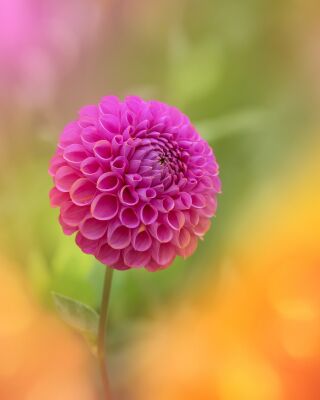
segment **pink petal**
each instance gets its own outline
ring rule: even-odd
[[[70,196],[72,200],[75,204],[80,206],[87,205],[91,203],[96,193],[97,192],[96,187],[92,182],[85,178],[81,178],[76,181],[73,184],[70,189]]]
[[[59,217],[59,221],[64,234],[68,235],[72,235],[78,229],[77,227],[68,225],[63,219],[60,213]]]
[[[107,225],[105,221],[97,220],[93,218],[87,218],[80,224],[79,229],[82,235],[86,238],[90,240],[96,240],[101,238],[106,233],[108,225]]]
[[[56,187],[54,187],[50,190],[49,194],[50,200],[50,205],[53,207],[61,207],[63,203],[70,201],[70,197],[68,193],[64,192],[60,192]]]
[[[221,181],[219,177],[218,176],[214,176],[216,177],[213,177],[213,188],[217,193],[221,193]]]
[[[88,214],[89,212],[89,208],[85,206],[86,207],[80,207],[70,202],[64,204],[61,208],[61,215],[63,222],[71,226],[78,226],[82,221]]]
[[[204,208],[206,205],[206,200],[204,196],[200,194],[193,194],[191,195],[192,199],[192,206],[195,208]]]
[[[111,265],[113,269],[119,270],[122,271],[130,269],[131,268],[127,265],[125,263],[123,259],[123,251],[120,251],[120,256],[119,260]]]
[[[183,249],[187,247],[190,244],[191,240],[191,235],[189,231],[185,228],[183,228],[178,232],[176,232],[174,239],[174,243],[178,248]]]
[[[122,180],[121,176],[119,174],[112,172],[108,172],[100,176],[97,182],[97,188],[101,191],[113,193],[117,192],[117,190],[119,187]]]
[[[157,192],[152,188],[140,188],[142,189],[138,189],[137,192],[141,200],[145,201],[143,202],[148,202],[152,199],[153,199],[157,196]]]
[[[149,233],[145,230],[139,232],[138,230],[133,233],[132,238],[132,245],[135,250],[140,251],[144,251],[149,250],[152,244],[152,240]]]
[[[109,114],[107,114],[100,117],[100,121],[103,128],[108,132],[112,133],[113,135],[121,133],[120,132],[120,128],[119,119],[113,115]]]
[[[129,228],[135,228],[139,226],[140,222],[139,218],[138,218],[137,214],[133,208],[128,208],[122,208],[120,212],[120,216],[119,216],[121,223],[125,226]]]
[[[97,118],[98,116],[98,109],[97,105],[91,104],[93,105],[88,105],[81,107],[78,113],[80,117],[88,117]]]
[[[207,202],[207,206],[205,208],[201,209],[201,216],[208,218],[209,218],[213,217],[216,213],[217,207],[217,199],[214,197],[209,197]]]
[[[196,235],[201,237],[205,235],[205,233],[209,230],[211,225],[211,221],[209,219],[205,218],[201,218],[199,222],[193,229],[193,230]]]
[[[175,205],[177,209],[183,210],[190,209],[192,205],[192,198],[190,194],[185,192],[182,192],[178,197],[175,202]]]
[[[166,243],[162,244],[154,245],[152,249],[152,256],[155,261],[160,265],[166,265],[171,262],[172,262],[175,257],[176,253],[174,246],[168,243]]]
[[[152,202],[160,212],[162,212],[166,213],[172,210],[175,206],[174,200],[170,197],[165,197],[161,199],[154,199]]]
[[[150,204],[146,204],[141,208],[140,213],[141,220],[145,225],[149,225],[153,223],[157,220],[158,214],[158,212],[156,208]]]
[[[119,99],[115,96],[106,96],[102,98],[100,103],[99,106],[101,113],[105,114],[109,114],[118,115],[118,114],[120,111],[120,104]]]
[[[100,248],[96,255],[97,259],[103,263],[103,264],[111,266],[119,261],[121,252],[112,248],[107,244],[105,242]]]
[[[117,197],[111,194],[103,194],[105,193],[98,195],[93,201],[91,205],[91,210],[93,217],[99,220],[109,220],[113,218],[117,215],[119,207],[119,203]]]
[[[131,230],[128,228],[122,225],[118,224],[115,223],[109,227],[107,235],[108,241],[108,243],[112,248],[117,249],[123,249],[127,247],[130,243],[131,239]]]
[[[198,224],[200,216],[199,214],[199,210],[195,209],[191,209],[188,211],[189,212],[185,214],[187,219],[188,224],[191,224],[189,225],[194,226]],[[200,210],[203,212],[204,208],[203,210]]]
[[[50,176],[54,177],[57,171],[61,166],[65,166],[66,164],[65,160],[62,157],[58,156],[54,156],[51,160],[48,172],[49,172]]]
[[[76,243],[81,249],[84,253],[89,254],[94,254],[98,248],[99,242],[95,240],[90,240],[85,237],[79,232],[78,232],[75,239]]]
[[[185,258],[186,258],[192,255],[195,251],[197,247],[198,243],[198,241],[196,237],[191,235],[190,242],[185,248],[181,249],[177,248],[178,254]]]
[[[139,202],[139,198],[138,195],[131,186],[125,185],[121,190],[119,196],[121,203],[125,205],[126,206],[131,206],[135,205]]]
[[[161,243],[166,243],[171,241],[173,237],[173,230],[166,224],[160,223],[162,224],[154,224],[150,227],[152,227],[153,236]]]
[[[121,135],[117,135],[112,138],[111,145],[112,154],[114,155],[118,155],[123,145],[123,136]]]
[[[117,156],[111,163],[111,170],[119,174],[123,174],[125,171],[127,167],[127,163],[128,165],[126,158],[123,156]]]
[[[142,180],[142,179],[141,175],[137,174],[126,174],[125,178],[127,182],[130,186],[136,187]]]
[[[112,157],[111,146],[110,142],[106,140],[101,140],[94,144],[93,151],[98,160],[104,164],[108,164],[110,161]]]
[[[79,178],[79,174],[72,168],[68,166],[63,166],[58,169],[54,178],[55,184],[58,190],[62,192],[68,192],[75,181]]]
[[[176,230],[180,230],[183,226],[185,223],[185,218],[184,214],[180,211],[173,210],[166,214],[165,219],[168,224],[172,229]]]
[[[97,130],[95,126],[89,126],[87,127],[82,129],[81,137],[83,145],[88,149],[91,150],[97,142],[103,139],[103,135],[99,132]]]
[[[70,164],[76,166],[80,166],[81,162],[85,159],[86,159],[88,155],[85,149],[82,145],[78,144],[73,144],[64,149],[63,158]]]
[[[129,266],[135,268],[140,268],[144,266],[150,261],[151,257],[150,252],[142,252],[134,250],[132,247],[128,247],[124,252],[124,262]]]
[[[77,122],[78,121],[73,121],[68,124],[65,127],[59,139],[59,148],[64,149],[68,147],[69,145],[78,144],[80,143],[80,138],[79,136],[80,128]]]
[[[102,169],[99,163],[95,157],[87,157],[80,165],[80,170],[83,174],[85,176],[90,179],[95,180],[96,180],[100,177],[102,173]]]

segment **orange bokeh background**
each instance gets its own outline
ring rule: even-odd
[[[144,338],[138,352],[145,357],[136,356],[133,371],[133,381],[139,380],[137,399],[172,400],[188,399],[215,400],[318,400],[320,395],[320,293],[319,287],[320,271],[320,185],[320,164],[319,152],[313,150],[301,158],[298,167],[294,166],[285,179],[272,186],[272,192],[261,193],[262,204],[250,207],[238,229],[235,241],[230,249],[231,256],[221,276],[217,287],[208,279],[202,292],[193,302],[183,299],[179,309],[171,312],[169,320],[166,315],[157,321],[146,342]]]
[[[21,275],[12,264],[1,258],[0,263],[0,280],[1,284],[0,299],[0,400],[93,400],[98,398],[92,359],[82,340],[69,330],[54,316],[41,309],[29,291],[25,282]]]

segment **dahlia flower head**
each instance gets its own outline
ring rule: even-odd
[[[215,215],[217,206],[217,195],[221,190],[221,184],[218,176],[219,168],[212,150],[206,141],[201,138],[186,116],[177,109],[157,101],[146,101],[134,96],[127,97],[122,103],[116,96],[103,97],[99,105],[89,105],[82,108],[77,119],[66,126],[61,135],[56,152],[51,161],[49,171],[55,185],[50,192],[51,206],[60,208],[59,220],[65,234],[70,235],[76,232],[76,243],[84,253],[91,254],[104,264],[114,269],[145,268],[151,272],[168,267],[178,255],[188,258],[195,250],[199,239],[203,238],[210,226],[210,219]]]

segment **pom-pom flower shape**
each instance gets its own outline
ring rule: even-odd
[[[78,119],[67,125],[62,132],[56,152],[51,161],[49,172],[53,178],[54,186],[50,193],[51,205],[60,208],[60,223],[65,234],[76,233],[76,243],[85,253],[92,254],[103,263],[113,268],[122,270],[143,267],[153,272],[168,267],[178,255],[188,258],[195,250],[198,242],[210,228],[210,218],[216,213],[217,195],[221,189],[218,166],[212,150],[206,141],[201,138],[185,115],[175,108],[156,101],[144,101],[138,97],[127,97],[123,103],[115,97],[111,96],[102,99],[98,105],[85,106],[80,110]]]

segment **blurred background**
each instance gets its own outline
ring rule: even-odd
[[[83,254],[74,243],[74,238],[63,235],[57,221],[57,212],[49,207],[48,192],[52,184],[46,169],[61,130],[83,104],[97,103],[102,96],[112,93],[121,97],[133,94],[170,103],[189,115],[194,124],[213,147],[220,165],[223,189],[213,226],[195,254],[186,261],[178,260],[167,270],[155,273],[138,270],[115,273],[112,290],[108,343],[111,383],[115,399],[151,400],[318,400],[320,396],[320,135],[320,6],[317,0],[201,0],[150,1],[144,0],[0,0],[0,386],[0,398],[4,400],[101,400],[99,376],[89,348],[83,339],[59,320],[52,302],[52,291],[72,297],[99,310],[104,268],[91,257]]]

